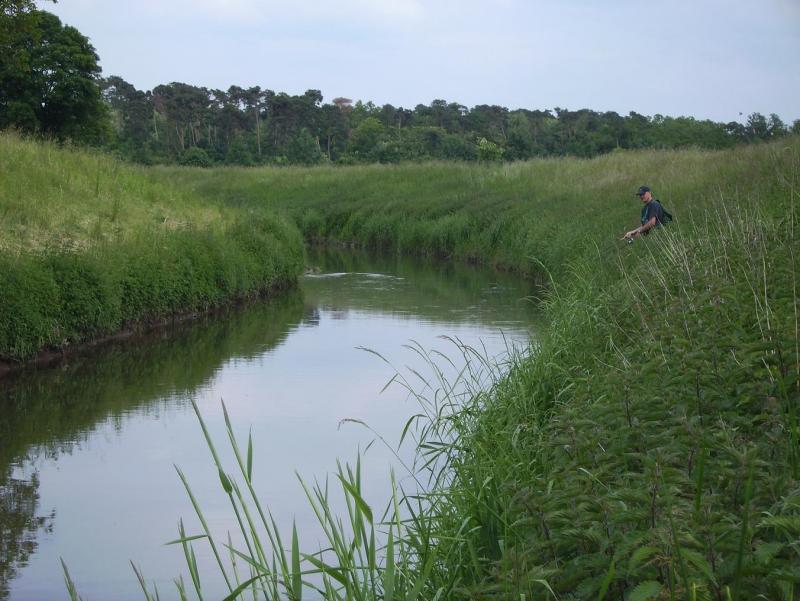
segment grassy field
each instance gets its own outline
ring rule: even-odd
[[[21,361],[45,350],[58,350],[130,327],[208,308],[274,288],[293,284],[303,265],[302,241],[294,225],[263,210],[257,214],[208,203],[166,181],[154,180],[147,170],[123,164],[104,155],[22,140],[11,133],[0,134],[0,301],[0,360]]]
[[[789,159],[779,148],[797,148],[796,137],[778,146],[751,146],[723,152],[707,152],[696,150],[618,152],[591,160],[551,159],[502,165],[441,163],[369,166],[348,168],[196,169],[160,169],[158,176],[224,206],[256,208],[269,207],[285,210],[297,221],[307,239],[331,239],[367,247],[480,261],[531,275],[542,275],[542,264],[549,270],[563,270],[568,263],[589,252],[603,256],[618,253],[618,236],[638,224],[639,201],[633,194],[641,184],[648,184],[680,221],[688,225],[701,222],[709,210],[716,210],[731,198],[744,200],[773,194],[780,183],[776,170]]]
[[[336,476],[351,509],[343,522],[328,512],[328,486],[305,489],[329,538],[329,550],[302,554],[295,533],[282,541],[249,488],[250,456],[241,448],[233,471],[218,463],[234,509],[249,519],[241,525],[247,545],[235,559],[248,562],[251,581],[230,580],[233,592],[248,590],[263,598],[300,599],[306,576],[322,574],[322,595],[328,599],[564,599],[795,600],[800,594],[800,314],[798,303],[798,202],[800,198],[800,139],[718,152],[694,151],[617,153],[591,160],[548,160],[521,164],[465,166],[442,164],[361,167],[349,169],[167,170],[160,173],[212,202],[246,208],[272,207],[290,213],[308,238],[481,261],[551,279],[545,304],[550,323],[534,353],[514,359],[509,371],[486,391],[466,376],[467,394],[451,395],[452,382],[431,398],[416,395],[425,414],[409,430],[417,440],[419,490],[400,490],[382,515],[361,499],[359,468],[340,465]],[[618,237],[637,223],[639,205],[632,192],[641,184],[649,184],[678,220],[669,227],[629,246]],[[414,393],[416,374],[396,380]],[[183,541],[190,567],[193,539]]]

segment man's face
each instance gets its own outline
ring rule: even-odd
[[[640,198],[644,204],[648,202],[652,199],[652,193],[648,191],[641,195],[640,194]]]

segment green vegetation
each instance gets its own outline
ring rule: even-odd
[[[584,109],[511,110],[501,106],[480,105],[469,108],[457,102],[435,99],[428,105],[419,104],[412,109],[337,98],[325,104],[320,90],[309,90],[298,96],[255,87],[245,89],[234,85],[225,90],[203,88],[182,83],[161,84],[150,91],[142,91],[117,76],[99,80],[112,120],[106,146],[129,159],[147,163],[178,163],[202,166],[219,165],[398,163],[404,161],[448,160],[469,162],[526,160],[534,157],[565,156],[591,157],[621,148],[678,148],[694,145],[706,148],[727,148],[742,143],[775,139],[800,128],[800,120],[788,127],[777,115],[750,114],[746,123],[721,123],[689,117],[645,116],[632,112],[628,115]]]
[[[109,128],[106,108],[96,81],[100,73],[99,59],[88,39],[73,27],[63,24],[56,16],[44,11],[38,11],[31,0],[4,0],[0,5],[0,50],[4,58],[0,65],[0,130],[10,126],[62,140],[93,143],[101,141]]]
[[[197,311],[292,282],[301,267],[300,236],[291,224],[272,215],[277,208],[292,214],[307,238],[487,262],[531,275],[554,274],[547,303],[551,326],[532,356],[518,358],[508,376],[453,397],[453,385],[439,382],[449,394],[420,399],[425,417],[415,422],[424,491],[398,492],[381,520],[361,498],[359,468],[340,467],[337,476],[348,504],[349,525],[330,513],[327,486],[304,487],[331,545],[320,553],[302,554],[295,531],[289,551],[251,488],[252,446],[244,456],[228,427],[242,487],[225,471],[204,428],[223,486],[239,519],[244,548],[227,550],[234,569],[227,571],[187,481],[180,475],[206,531],[196,536],[179,531],[194,589],[202,597],[192,543],[208,541],[234,598],[245,591],[300,601],[306,577],[320,578],[319,592],[327,599],[671,599],[734,601],[757,598],[793,601],[800,591],[800,321],[796,232],[800,143],[777,115],[751,114],[746,125],[608,112],[467,107],[439,99],[411,110],[338,99],[325,106],[317,89],[296,97],[255,88],[210,90],[173,82],[143,93],[118,77],[98,81],[97,57],[85,36],[24,0],[11,0],[0,11],[0,125],[64,140],[101,144],[134,161],[204,167],[217,164],[399,163],[423,159],[479,161],[480,165],[406,164],[342,170],[163,170],[158,181],[107,158],[38,146],[3,133],[0,157],[0,359],[16,360],[177,313]],[[629,194],[641,183],[651,185],[679,221],[630,247],[615,240],[638,212]],[[499,165],[501,160],[567,156],[603,156],[595,160],[554,159]],[[729,150],[631,153],[628,149],[692,147]],[[740,142],[777,139],[773,144],[730,149]],[[249,574],[240,580],[234,566],[242,560]],[[78,595],[64,566],[70,596]]]
[[[641,204],[633,194],[643,182],[652,187],[665,206],[687,224],[696,224],[733,198],[757,200],[780,189],[780,181],[775,175],[776,148],[797,148],[797,137],[790,137],[784,144],[751,146],[720,152],[693,151],[620,151],[590,160],[544,159],[522,163],[477,165],[445,163],[358,166],[345,169],[331,167],[192,170],[164,169],[158,172],[162,177],[207,199],[209,203],[256,210],[275,207],[285,210],[297,222],[307,240],[327,240],[374,249],[483,262],[538,277],[547,272],[563,272],[572,261],[590,256],[603,263],[619,253],[618,237],[637,223]],[[785,203],[759,202],[770,215],[782,215]]]
[[[421,491],[398,491],[383,519],[361,499],[358,469],[340,468],[339,483],[351,510],[347,527],[330,514],[326,488],[307,489],[331,540],[328,552],[303,554],[297,541],[285,546],[263,507],[249,493],[250,458],[239,450],[238,481],[221,466],[221,483],[241,517],[243,544],[232,557],[248,572],[238,579],[222,559],[226,545],[214,543],[232,588],[298,598],[302,580],[318,584],[328,599],[420,598],[701,599],[797,599],[800,531],[799,376],[796,238],[800,139],[722,151],[623,151],[590,160],[550,159],[525,163],[463,166],[451,164],[273,169],[134,169],[97,155],[59,150],[4,136],[3,166],[11,181],[26,181],[18,170],[43,162],[39,191],[3,187],[4,241],[0,338],[11,357],[116,329],[122,322],[208,306],[294,277],[300,266],[299,235],[273,212],[285,212],[298,222],[306,238],[485,262],[553,279],[546,303],[550,324],[534,354],[516,358],[509,374],[486,389],[468,379],[466,394],[450,383],[438,383],[448,394],[419,399],[425,414],[409,426],[419,445],[419,480],[429,479]],[[630,246],[617,239],[639,215],[634,189],[645,182],[677,217],[676,223]],[[210,536],[180,533],[192,575],[192,547]],[[32,198],[59,198],[64,210],[14,199],[29,192]],[[38,160],[14,161],[27,152]]]
[[[59,149],[52,145],[27,142],[9,133],[0,135],[0,169],[4,173],[0,193],[0,359],[18,361],[46,349],[58,349],[142,323],[164,319],[174,314],[202,311],[229,301],[292,284],[302,268],[302,241],[294,225],[263,211],[254,214],[206,205],[169,184],[154,182],[142,168],[133,168],[103,155]]]
[[[745,123],[719,123],[687,117],[651,116],[559,108],[543,110],[515,109],[492,105],[467,106],[439,99],[412,109],[337,98],[325,104],[320,90],[310,90],[298,96],[255,87],[244,89],[233,85],[227,90],[209,89],[181,83],[160,84],[151,91],[140,91],[118,76],[99,81],[113,121],[105,145],[126,158],[146,163],[188,163],[200,166],[219,165],[399,163],[405,161],[449,160],[470,162],[527,160],[534,157],[569,156],[592,157],[618,149],[703,147],[708,148],[728,148],[743,143],[775,139],[800,129],[800,120],[788,127],[777,115],[751,114]]]
[[[798,145],[776,148],[751,159],[747,172],[754,181],[737,191],[726,180],[715,180],[720,203],[694,211],[692,220],[615,253],[587,257],[572,264],[548,301],[550,325],[536,354],[522,361],[490,393],[477,397],[451,422],[442,421],[446,485],[442,488],[430,525],[438,535],[438,555],[448,557],[430,580],[453,598],[544,597],[543,580],[563,599],[796,599],[800,574],[800,487],[798,389],[797,212]]]
[[[329,599],[687,599],[797,599],[800,582],[800,347],[797,252],[800,140],[792,138],[785,143],[720,152],[652,152],[616,154],[589,161],[550,161],[470,170],[441,165],[360,168],[348,171],[231,171],[196,181],[198,191],[212,197],[225,188],[233,205],[288,204],[307,234],[407,252],[418,250],[483,259],[528,272],[545,267],[554,275],[546,304],[550,324],[534,353],[514,359],[507,377],[490,370],[491,386],[484,386],[487,364],[471,349],[461,349],[475,361],[458,382],[432,381],[421,387],[440,391],[428,398],[418,394],[417,372],[394,378],[418,399],[422,409],[406,430],[417,439],[418,461],[411,490],[397,490],[382,518],[361,499],[358,468],[339,467],[337,478],[347,503],[349,522],[331,516],[328,487],[305,488],[326,532],[328,549],[304,555],[295,539],[286,545],[249,490],[252,455],[239,449],[235,472],[227,472],[208,441],[246,542],[232,550],[217,542],[222,572],[224,552],[249,572],[229,580],[233,598],[247,590],[265,598],[301,599],[302,581]],[[652,185],[679,221],[629,246],[617,240],[625,222],[635,221],[639,207],[632,194],[641,181]],[[194,537],[180,532],[191,575],[194,543],[212,537],[207,530]]]

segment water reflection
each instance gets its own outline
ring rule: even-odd
[[[38,505],[38,474],[34,472],[28,479],[13,476],[10,465],[0,475],[0,598],[6,598],[9,591],[9,584],[17,573],[18,569],[25,566],[28,558],[36,549],[36,536],[41,531],[47,532],[51,527],[54,514],[47,516],[37,515]]]
[[[348,311],[375,311],[401,317],[405,315],[435,323],[450,323],[466,321],[492,327],[517,326],[530,323],[533,316],[532,299],[537,290],[521,281],[519,276],[456,262],[418,259],[393,255],[376,255],[363,252],[309,249],[307,262],[311,267],[303,282],[307,304],[335,312]],[[497,296],[501,298],[502,312],[498,311]]]
[[[219,487],[217,473],[208,471],[207,453],[188,402],[194,398],[209,415],[210,428],[220,428],[218,401],[224,396],[238,422],[254,428],[261,471],[258,475],[272,508],[291,522],[299,504],[293,467],[310,476],[332,469],[334,456],[349,457],[362,440],[335,427],[344,416],[364,419],[386,433],[405,421],[410,410],[387,395],[374,399],[387,378],[385,366],[354,350],[359,345],[392,350],[415,338],[428,345],[441,334],[497,339],[496,350],[503,346],[501,329],[525,339],[534,313],[526,298],[531,294],[513,277],[467,266],[345,252],[311,251],[307,260],[312,272],[301,280],[301,287],[278,299],[159,331],[140,339],[110,344],[48,369],[27,371],[0,381],[0,596],[22,601],[63,595],[63,585],[57,557],[65,555],[82,594],[89,598],[141,598],[126,560],[148,558],[147,573],[167,585],[182,569],[159,544],[173,537],[175,521],[188,510],[186,500],[171,466],[175,462],[200,481],[197,494]],[[225,505],[212,499],[206,507],[219,528],[227,528]],[[385,477],[386,460],[377,454],[370,470]]]
[[[72,452],[76,446],[87,439],[98,424],[110,423],[116,432],[122,429],[124,416],[133,412],[157,417],[164,406],[208,384],[223,363],[234,358],[252,358],[280,344],[303,319],[305,308],[300,290],[292,290],[277,299],[208,317],[194,323],[184,323],[122,343],[115,343],[71,357],[54,368],[27,370],[0,380],[0,556],[0,599],[7,598],[9,583],[37,549],[36,534],[51,532],[55,510],[39,515],[39,471],[20,477],[18,466],[25,462],[29,465]]]

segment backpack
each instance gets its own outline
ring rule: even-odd
[[[672,221],[673,221],[673,215],[666,210],[663,206],[658,199],[652,199],[656,202],[661,206],[662,212],[662,218],[657,225],[666,225]],[[645,205],[642,209],[642,224],[644,224],[649,217],[649,205]]]

